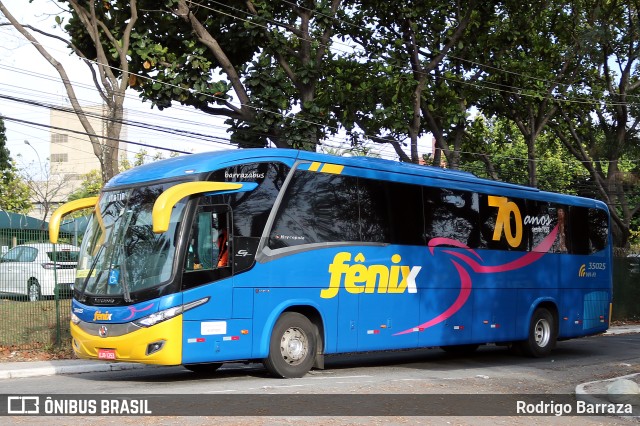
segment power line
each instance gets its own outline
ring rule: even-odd
[[[191,152],[172,149],[163,148],[152,145],[139,142],[135,142],[101,135],[87,133],[87,132],[78,131],[70,129],[38,123],[6,116],[2,116],[3,119],[6,120],[30,125],[33,126],[41,127],[58,130],[74,133],[89,136],[94,136],[101,139],[122,142],[133,145],[141,146],[149,148],[168,150],[174,152],[185,154],[191,154]]]
[[[249,20],[244,20],[244,19],[231,14],[226,14],[234,19],[238,19],[244,22],[248,22],[253,25],[260,25],[256,23]],[[453,79],[452,81],[462,84],[470,84],[476,87],[483,87],[482,85],[474,84],[467,82]],[[269,111],[263,108],[255,108],[256,110],[268,113],[282,115],[282,113],[278,112]],[[302,120],[305,122],[322,127],[327,127],[324,124],[308,120]],[[208,5],[198,4],[202,7],[207,8],[212,11],[219,13],[224,13],[217,9],[207,6]],[[524,90],[519,88],[512,86],[504,86],[510,89]],[[492,90],[497,91],[504,90],[496,88],[490,88],[490,87],[486,90]],[[239,10],[239,9],[224,5],[236,11],[243,12]],[[293,120],[301,121],[296,117],[289,117]],[[256,135],[265,136],[269,136],[259,133],[255,133]],[[202,92],[194,91],[196,93],[204,95]],[[340,129],[328,127],[331,129],[336,130]],[[364,137],[369,137],[367,134],[363,134]],[[220,5],[223,4],[217,2],[213,2]],[[159,82],[159,83],[167,85],[167,83]],[[214,96],[210,96],[214,99],[218,99]],[[271,21],[277,24],[280,24],[275,21]],[[293,34],[294,37],[298,37],[297,35]],[[553,100],[559,100],[554,97]],[[629,103],[625,103],[629,105],[634,105]],[[353,48],[353,45],[348,47]],[[157,81],[152,79],[152,81],[157,82]],[[93,63],[98,64],[97,61]],[[325,46],[328,48],[331,46]],[[170,84],[169,87],[173,87]],[[522,76],[529,77],[524,75]]]

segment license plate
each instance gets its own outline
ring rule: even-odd
[[[104,360],[115,360],[116,358],[116,351],[113,349],[98,349],[98,358]]]

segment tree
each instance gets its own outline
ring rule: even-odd
[[[315,104],[319,84],[331,61],[329,50],[341,0],[307,0],[297,3],[264,0],[219,2],[215,1],[201,1],[196,4],[185,0],[139,0],[139,17],[129,50],[131,71],[137,73],[129,81],[140,92],[143,99],[149,100],[160,109],[168,108],[175,102],[194,107],[209,114],[227,117],[232,141],[241,146],[265,146],[269,141],[278,147],[291,147],[314,150],[319,139],[328,131],[326,114]],[[116,12],[125,10],[128,0],[109,1],[111,7],[110,22],[114,24],[123,20]],[[82,36],[84,28],[76,22],[71,22],[66,28],[75,43],[85,46]]]
[[[81,179],[80,187],[69,195],[68,200],[69,201],[96,196],[98,196],[103,186],[103,182],[100,174],[98,170],[94,170],[83,175]]]
[[[100,174],[96,169],[83,175],[80,186],[78,189],[69,195],[68,201],[90,197],[99,195],[104,183],[101,178]],[[135,154],[133,163],[129,159],[123,156],[120,161],[120,170],[122,171],[148,163],[163,159],[164,155],[160,152],[157,152],[152,155],[149,155],[146,150],[142,149]],[[177,156],[178,154],[172,151],[171,156]]]
[[[516,123],[504,117],[487,119],[482,116],[477,116],[464,143],[460,169],[474,173],[478,176],[501,181],[526,185],[530,182],[530,178],[527,165],[531,161],[528,157],[529,150],[527,141]],[[542,190],[578,195],[581,189],[580,183],[585,179],[585,171],[581,164],[569,153],[564,148],[561,142],[550,132],[546,132],[536,139],[536,167],[538,171],[538,188]]]
[[[46,219],[49,215],[63,200],[66,189],[68,185],[68,179],[59,174],[53,173],[46,164],[40,164],[36,171],[29,165],[22,165],[17,169],[21,180],[28,190],[30,200],[39,206],[43,219]]]
[[[588,54],[583,64],[580,83],[571,86],[570,97],[571,102],[561,105],[561,113],[554,123],[554,130],[568,151],[583,164],[590,176],[589,187],[583,194],[602,199],[608,204],[611,212],[615,245],[619,247],[626,246],[632,221],[640,209],[640,196],[638,189],[640,170],[637,161],[627,162],[628,158],[638,158],[640,142],[640,115],[637,99],[640,94],[640,28],[639,5],[633,1],[619,1],[585,0],[581,15],[584,21],[581,30],[574,35],[587,48]]]
[[[30,192],[28,187],[19,177],[15,163],[11,167],[0,170],[0,193],[3,195],[0,198],[0,210],[16,213],[25,214],[29,213],[33,207],[30,201]]]
[[[9,212],[25,214],[31,210],[32,205],[29,199],[29,189],[20,178],[15,164],[11,158],[9,150],[6,147],[6,138],[4,121],[0,115],[0,195],[0,210],[4,210]]]
[[[491,11],[481,3],[471,0],[462,2],[446,1],[434,1],[411,3],[368,0],[350,2],[351,12],[344,31],[362,47],[350,57],[343,58],[333,76],[327,76],[329,82],[339,86],[333,90],[338,98],[336,114],[342,113],[342,124],[349,130],[359,127],[372,141],[391,144],[402,161],[419,162],[418,138],[428,132],[433,135],[439,148],[433,162],[440,165],[440,152],[444,153],[451,168],[457,168],[460,143],[464,133],[469,102],[466,81],[475,79],[460,65],[459,58],[465,55],[465,45],[472,45],[475,32],[484,20],[481,16]],[[407,153],[402,142],[408,138],[409,148]]]
[[[91,141],[94,153],[100,162],[103,182],[105,182],[118,173],[119,138],[123,122],[123,109],[124,95],[129,83],[129,70],[128,57],[131,35],[137,19],[137,0],[126,1],[127,5],[122,10],[112,6],[110,2],[91,0],[59,0],[71,7],[71,17],[66,27],[71,33],[71,37],[77,37],[83,41],[79,44],[68,41],[39,29],[19,23],[0,0],[0,10],[11,24],[16,28],[57,71],[65,88],[72,107]],[[104,118],[106,133],[105,137],[92,126],[79,102],[72,84],[63,65],[54,58],[35,38],[27,29],[64,42],[88,67],[92,75],[94,84],[106,107],[107,112]],[[62,25],[65,15],[60,15],[55,17],[58,25]],[[112,60],[118,65],[111,67]],[[112,15],[119,19],[111,19]]]
[[[511,120],[522,134],[527,146],[527,157],[528,185],[538,188],[537,157],[536,152],[537,140],[548,127],[548,122],[556,113],[559,107],[558,100],[564,98],[568,89],[579,77],[578,71],[584,55],[582,46],[575,42],[574,35],[583,23],[580,18],[579,6],[573,3],[544,0],[531,2],[528,8],[523,8],[520,1],[504,1],[501,13],[496,15],[492,31],[481,37],[478,55],[484,89],[478,106],[486,116],[499,116]]]
[[[11,163],[10,152],[6,146],[6,131],[4,121],[0,115],[0,170],[3,170],[11,168]]]

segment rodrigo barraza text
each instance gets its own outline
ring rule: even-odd
[[[542,401],[535,403],[531,403],[524,401],[516,401],[516,413],[528,415],[553,415],[557,416],[586,414],[587,415],[629,415],[633,414],[633,409],[632,404],[618,403],[598,403],[596,404],[578,400],[574,404],[568,403],[557,403],[552,400],[548,402]]]

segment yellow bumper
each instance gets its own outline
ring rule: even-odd
[[[90,334],[81,329],[78,325],[71,323],[72,344],[74,351],[79,358],[90,359],[98,359],[98,349],[115,349],[115,361],[132,362],[161,365],[180,365],[182,358],[182,314],[176,317],[147,328],[142,328],[121,336],[103,338],[99,336]],[[147,356],[147,349],[150,343],[163,342],[162,349]]]

